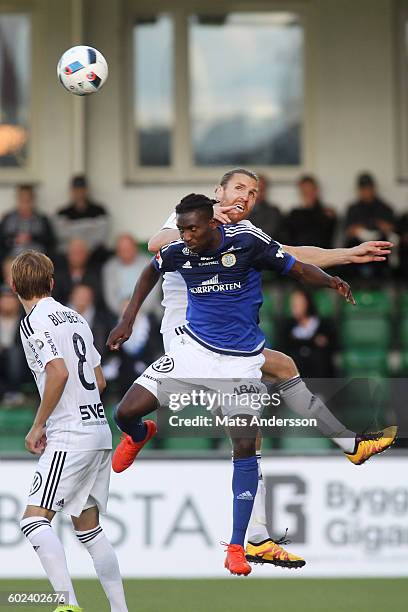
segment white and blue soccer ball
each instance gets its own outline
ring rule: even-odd
[[[64,52],[59,61],[57,67],[57,74],[60,81],[64,88],[69,92],[80,96],[92,94],[100,90],[106,81],[108,76],[108,65],[103,55],[95,48],[88,46],[75,46]]]

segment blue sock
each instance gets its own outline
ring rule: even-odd
[[[130,420],[119,419],[117,412],[117,406],[113,412],[114,419],[119,429],[124,432],[131,436],[134,442],[140,442],[146,437],[147,431],[147,427],[144,423],[141,418],[137,418]]]
[[[233,530],[230,543],[244,546],[245,537],[253,507],[258,485],[258,469],[257,458],[255,455],[250,457],[242,459],[233,459],[233,477],[232,481],[233,499]]]

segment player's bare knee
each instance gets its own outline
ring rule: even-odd
[[[279,379],[286,380],[298,376],[299,374],[297,367],[294,361],[290,356],[286,355],[282,355],[282,357],[279,364],[279,368],[277,374]]]
[[[99,526],[99,512],[97,506],[92,507],[87,509],[82,512],[79,517],[71,516],[72,522],[76,531],[85,531],[93,529]]]
[[[28,505],[25,509],[24,513],[20,520],[23,520],[27,518],[36,517],[43,517],[51,521],[55,515],[55,512],[38,506]]]
[[[139,404],[138,399],[136,393],[130,393],[131,388],[125,395],[117,406],[116,413],[117,418],[121,421],[126,421],[134,418],[139,416]]]
[[[255,438],[240,438],[233,440],[233,453],[234,459],[241,459],[249,457],[255,455],[256,449],[256,445]]]
[[[118,405],[116,409],[115,414],[116,420],[118,420],[121,422],[125,422],[132,418],[133,418],[133,416],[131,406],[122,400]]]
[[[157,401],[154,395],[152,394],[146,389],[140,385],[134,384],[126,393],[116,408],[116,418],[121,421],[125,422],[135,418],[141,418],[157,408]]]

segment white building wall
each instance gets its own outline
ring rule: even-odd
[[[341,211],[353,195],[353,182],[357,171],[368,169],[376,174],[384,196],[400,210],[407,209],[407,187],[397,181],[396,134],[394,3],[390,0],[311,0],[302,4],[310,7],[309,25],[311,38],[310,85],[313,112],[310,118],[313,147],[313,159],[309,170],[321,179],[325,198]],[[124,85],[121,76],[124,59],[122,24],[122,2],[115,0],[89,0],[86,5],[86,36],[83,42],[100,48],[109,60],[110,74],[108,83],[101,93],[83,101],[86,107],[87,170],[95,199],[107,204],[113,215],[113,234],[131,230],[140,240],[145,240],[158,228],[181,197],[191,191],[211,193],[214,185],[210,183],[156,184],[127,184],[125,180],[124,157],[124,111],[123,96],[131,94],[131,85]],[[39,0],[44,15],[42,52],[44,63],[40,117],[41,139],[38,163],[39,200],[41,208],[51,213],[66,200],[68,181],[73,169],[72,148],[72,99],[60,86],[55,77],[55,65],[60,55],[71,43],[72,27],[68,1],[63,0]],[[287,210],[296,200],[296,192],[292,184],[275,183],[271,193],[271,198]],[[0,213],[10,207],[13,201],[13,188],[9,185],[0,185]]]

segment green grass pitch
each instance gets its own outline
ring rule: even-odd
[[[196,580],[125,580],[125,586],[129,612],[240,612],[281,610],[285,612],[382,612],[389,610],[400,612],[406,610],[408,595],[408,581],[404,579],[271,579],[256,579],[232,577],[228,579],[212,580],[208,579]],[[86,612],[108,612],[109,608],[102,590],[97,582],[90,580],[75,580],[75,586],[78,599]],[[15,591],[20,592],[36,592],[49,591],[48,582],[36,580],[1,580],[0,585],[3,600],[5,592]],[[4,607],[0,605],[1,611],[30,612],[37,610],[53,610],[52,606],[28,606],[16,605]]]

